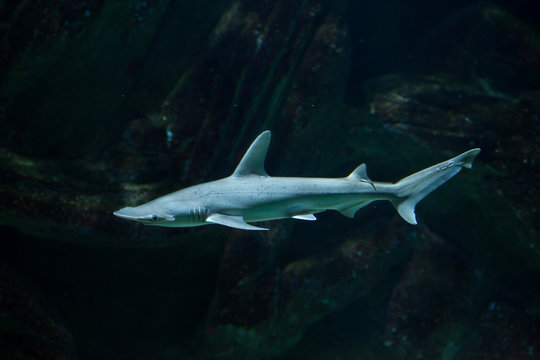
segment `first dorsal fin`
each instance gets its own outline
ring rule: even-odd
[[[251,175],[268,176],[265,170],[264,166],[266,154],[268,149],[271,137],[271,132],[267,130],[262,133],[256,138],[247,151],[232,175],[237,177]]]
[[[363,163],[356,168],[355,169],[348,177],[348,179],[354,179],[360,181],[369,183],[375,190],[375,187],[371,179],[368,177],[367,172],[367,168],[366,164]]]

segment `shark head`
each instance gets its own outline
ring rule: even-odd
[[[113,214],[118,217],[125,219],[143,223],[147,225],[166,226],[171,222],[175,222],[175,217],[163,211],[158,210],[148,204],[135,207],[126,207],[114,212]]]

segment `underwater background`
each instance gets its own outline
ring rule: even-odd
[[[540,2],[524,0],[476,1],[235,0],[193,1],[155,0],[58,0],[20,1],[0,0],[0,81],[0,359],[284,359],[445,359],[540,359],[540,171]],[[418,227],[404,222],[388,202],[376,202],[360,210],[352,220],[332,211],[319,214],[316,222],[281,220],[264,223],[269,232],[248,232],[214,225],[194,228],[147,227],[113,217],[112,212],[124,206],[137,205],[181,188],[230,175],[254,137],[268,128],[273,134],[266,165],[270,176],[344,177],[364,161],[373,180],[392,182],[474,147],[483,148],[475,163],[423,200],[417,207]]]

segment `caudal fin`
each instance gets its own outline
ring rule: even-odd
[[[464,167],[470,169],[475,158],[482,149],[476,148],[463,153],[453,158],[435,165],[413,174],[401,180],[395,184],[395,193],[396,199],[392,200],[392,203],[402,218],[411,224],[417,224],[415,213],[415,207],[417,203],[434,190],[458,173]]]

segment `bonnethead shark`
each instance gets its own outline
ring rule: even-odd
[[[341,178],[270,177],[265,170],[264,164],[271,137],[271,131],[264,131],[252,143],[232,175],[222,179],[189,187],[158,198],[140,206],[123,208],[113,213],[118,217],[151,225],[170,227],[191,227],[212,224],[217,224],[244,230],[269,230],[249,223],[288,218],[304,220],[317,220],[314,214],[328,210],[336,210],[348,217],[353,218],[357,210],[376,200],[389,200],[404,220],[411,224],[416,224],[415,205],[426,196],[458,173],[464,167],[470,169],[475,158],[480,152],[479,148],[471,149],[457,156],[406,177],[396,183],[374,182],[368,177],[365,163],[358,166],[349,176]]]

